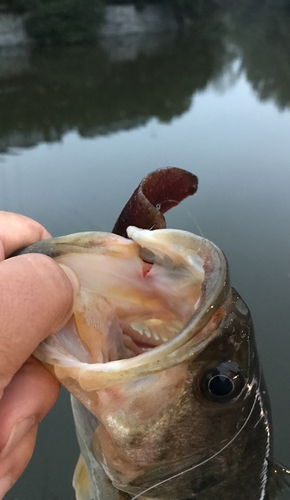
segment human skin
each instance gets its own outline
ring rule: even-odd
[[[28,464],[34,449],[38,424],[54,405],[59,393],[59,382],[31,355],[40,342],[50,334],[59,330],[67,321],[72,314],[74,293],[78,287],[77,279],[71,270],[56,263],[47,256],[38,254],[27,254],[6,259],[17,249],[43,239],[49,238],[50,234],[40,224],[26,217],[6,212],[0,212],[0,332],[0,500],[15,482]]]

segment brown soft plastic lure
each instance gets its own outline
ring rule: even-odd
[[[196,176],[189,172],[175,167],[169,167],[157,170],[147,175],[141,182],[123,209],[115,224],[112,232],[122,236],[127,237],[126,231],[128,226],[136,226],[143,229],[161,229],[166,227],[166,223],[163,214],[189,196],[195,194],[198,186],[198,180]]]

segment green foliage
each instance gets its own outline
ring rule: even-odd
[[[92,137],[140,126],[155,118],[160,121],[167,122],[187,111],[191,105],[193,95],[202,90],[221,72],[221,68],[227,63],[227,55],[219,34],[213,41],[213,24],[208,18],[205,30],[211,35],[209,41],[201,30],[192,37],[188,35],[173,37],[169,34],[160,38],[150,35],[143,42],[143,48],[135,59],[115,60],[98,44],[49,47],[30,49],[29,69],[6,80],[0,80],[0,107],[1,111],[0,130],[0,149],[12,142],[15,136],[20,137],[20,147],[24,144],[28,146],[44,140],[49,141],[59,140],[69,131],[73,130],[85,137]],[[114,46],[112,54],[119,53],[119,48]],[[131,45],[135,47],[134,36]],[[9,89],[15,89],[12,93]]]
[[[103,0],[105,4],[110,5],[117,5],[134,4],[137,9],[140,8],[144,8],[147,4],[158,3],[164,3],[164,0],[139,0]]]
[[[97,30],[103,18],[104,14],[105,5],[114,4],[134,4],[137,10],[141,10],[148,4],[156,3],[170,7],[173,11],[181,27],[182,27],[186,18],[196,19],[203,15],[205,10],[212,7],[215,2],[214,0],[5,0],[13,12],[27,13],[26,28],[29,35],[41,43],[67,43],[65,44],[77,43],[94,40],[96,37]],[[290,0],[279,0],[285,2]]]
[[[93,41],[96,37],[96,31],[103,18],[103,6],[101,0],[35,0],[34,4],[29,10],[29,16],[26,22],[26,28],[29,35],[33,38],[42,43],[65,43],[69,44],[87,41]]]
[[[172,8],[175,13],[176,17],[181,23],[187,18],[195,20],[199,20],[200,18],[212,13],[217,7],[217,4],[215,0],[170,0],[168,3]]]
[[[8,6],[13,12],[22,13],[23,13],[29,10],[31,6],[31,0],[6,0],[6,2],[5,2]]]

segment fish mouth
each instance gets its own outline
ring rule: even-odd
[[[81,233],[47,241],[50,256],[73,269],[80,281],[80,290],[75,300],[74,316],[65,328],[43,341],[34,353],[38,358],[52,366],[55,374],[60,380],[71,377],[77,380],[82,389],[95,390],[146,376],[178,364],[183,360],[198,354],[208,343],[215,333],[223,315],[221,308],[229,291],[228,273],[226,260],[221,250],[208,240],[184,231],[164,229],[152,231],[131,227],[127,229],[128,239],[108,233]]]

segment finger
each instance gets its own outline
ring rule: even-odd
[[[7,386],[13,376],[42,340],[50,334],[58,331],[67,321],[72,314],[73,306],[74,291],[77,287],[77,280],[73,272],[64,266],[62,268],[49,257],[38,254],[26,254],[3,261],[0,265],[0,315],[1,319],[0,332],[0,398],[1,390]]]
[[[21,440],[17,446],[2,460],[0,460],[0,500],[2,500],[5,494],[13,485],[20,476],[26,467],[29,462],[34,450],[37,432],[37,425],[33,426]]]
[[[37,241],[48,238],[52,235],[41,225],[37,222],[23,215],[0,211],[0,260],[2,260],[18,249],[31,244]]]
[[[17,445],[25,434],[33,427],[43,419],[55,403],[59,393],[59,383],[36,358],[31,357],[21,368],[4,391],[3,396],[0,402],[0,461]]]

